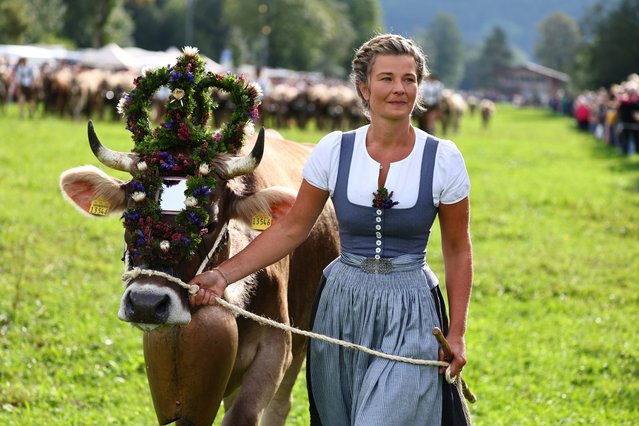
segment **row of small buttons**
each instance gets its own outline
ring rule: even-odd
[[[382,235],[381,231],[382,229],[382,224],[381,226],[383,210],[377,208],[376,213],[377,217],[375,219],[376,223],[375,227],[376,231],[376,239],[377,237],[376,244],[375,253],[374,259],[381,259],[380,253],[382,252],[382,239],[381,241]]]

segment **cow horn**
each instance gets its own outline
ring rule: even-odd
[[[251,173],[258,167],[263,155],[264,149],[265,129],[262,127],[259,132],[256,142],[250,154],[242,157],[234,157],[227,161],[226,162],[226,174],[229,179],[234,177]]]
[[[136,154],[131,154],[122,152],[112,151],[101,144],[94,130],[93,121],[88,121],[88,137],[90,146],[92,151],[98,160],[103,164],[114,169],[126,172],[131,172],[134,164],[137,158]]]

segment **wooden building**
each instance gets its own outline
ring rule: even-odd
[[[525,104],[537,104],[546,105],[551,98],[555,96],[560,89],[563,89],[571,78],[566,74],[541,65],[536,64],[529,62],[523,64],[504,69],[496,75],[496,83],[495,87],[500,94],[510,99],[521,98]]]

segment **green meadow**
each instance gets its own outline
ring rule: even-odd
[[[460,135],[452,136],[464,155],[472,183],[471,194],[475,276],[467,334],[468,362],[463,375],[479,401],[470,407],[475,425],[639,425],[639,156],[625,158],[588,134],[578,132],[572,120],[535,109],[517,109],[500,104],[489,129],[481,130],[478,117],[465,116]],[[57,184],[61,171],[82,164],[98,164],[87,144],[86,123],[50,118],[20,120],[15,106],[0,115],[0,356],[0,425],[151,425],[156,423],[146,379],[140,332],[117,319],[121,288],[122,227],[118,218],[90,219],[82,216],[61,197]],[[96,129],[102,141],[113,149],[129,150],[132,143],[122,123],[96,122]],[[287,424],[298,426],[309,424],[303,373],[295,387],[294,406]],[[428,261],[443,280],[439,232],[434,229]],[[321,131],[282,130],[285,138],[316,143]]]

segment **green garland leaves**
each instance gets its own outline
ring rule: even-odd
[[[174,65],[147,71],[134,80],[134,88],[123,96],[117,109],[125,118],[134,143],[133,151],[139,155],[140,161],[133,171],[131,201],[123,216],[129,250],[136,264],[150,267],[178,264],[187,260],[193,255],[203,236],[209,232],[207,206],[209,198],[217,183],[211,166],[213,158],[220,153],[237,154],[243,145],[247,126],[252,130],[252,120],[257,119],[260,94],[260,89],[240,76],[231,73],[217,74],[206,71],[204,62],[196,48],[186,46]],[[163,179],[169,175],[187,178],[186,205],[177,215],[174,222],[163,220],[160,204]],[[209,124],[216,104],[213,97],[220,90],[226,92],[235,106],[229,121],[217,131],[211,131]],[[157,128],[151,129],[150,114],[154,97],[161,89],[169,92],[165,115]]]

